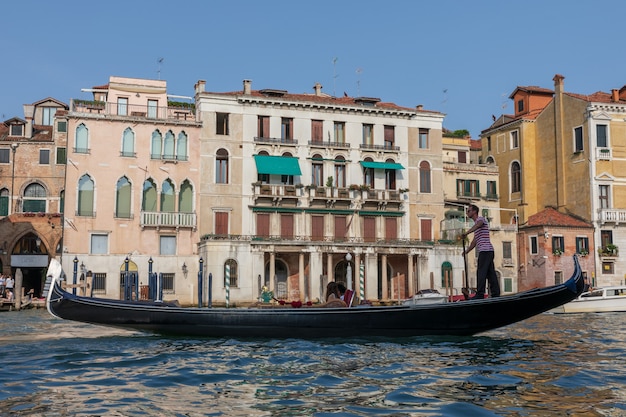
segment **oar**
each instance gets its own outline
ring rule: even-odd
[[[462,292],[466,300],[469,299],[469,287],[468,274],[467,261],[465,251],[466,250],[465,239],[463,236],[461,236],[463,249],[464,270],[465,274],[465,285],[464,292],[462,288]]]

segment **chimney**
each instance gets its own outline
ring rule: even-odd
[[[563,90],[564,79],[565,77],[559,74],[556,74],[553,78],[555,89],[555,94],[558,95],[562,94]]]
[[[196,94],[205,92],[205,88],[206,82],[205,80],[199,80],[196,84],[195,86],[195,90]]]
[[[615,102],[619,102],[620,100],[619,94],[619,90],[617,89],[612,89],[612,101]]]
[[[315,93],[315,96],[321,96],[321,91],[323,87],[322,86],[319,82],[316,82],[313,88]]]
[[[34,109],[34,105],[30,105],[24,104],[23,107],[26,123],[24,135],[27,138],[31,138],[33,134],[34,113],[35,107]]]
[[[422,111],[423,110],[423,106],[424,105],[420,104],[416,106],[416,110],[418,111]]]
[[[251,86],[252,80],[248,80],[246,79],[244,80],[243,81],[243,94],[248,95],[252,94],[251,93]]]

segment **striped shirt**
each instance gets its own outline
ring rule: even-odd
[[[491,243],[489,233],[489,226],[486,218],[478,216],[475,223],[482,221],[482,225],[474,231],[474,235],[476,240],[476,248],[479,252],[494,251],[494,248]]]

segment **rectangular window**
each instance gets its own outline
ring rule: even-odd
[[[555,285],[558,285],[563,283],[563,272],[561,271],[555,271],[554,273]]]
[[[588,237],[576,237],[576,253],[579,254],[587,255],[589,252],[589,241]]]
[[[67,160],[66,159],[66,148],[64,147],[60,147],[56,149],[56,164],[57,164],[61,165],[66,164]]]
[[[229,135],[229,114],[227,113],[216,113],[216,134],[219,135]]]
[[[176,255],[176,236],[160,236],[160,252],[159,250],[160,255]]]
[[[312,184],[316,186],[323,186],[324,184],[323,171],[323,165],[321,161],[316,161],[314,158],[312,165]]]
[[[552,239],[552,250],[553,254],[558,255],[563,254],[564,250],[564,237],[562,236],[553,236]]]
[[[366,242],[376,242],[376,217],[363,217],[363,240]]]
[[[346,217],[344,216],[336,216],[334,217],[335,229],[335,240],[340,241],[345,241],[347,236],[346,235],[347,229],[346,224]]]
[[[39,154],[39,164],[42,165],[49,165],[50,163],[50,150],[48,149],[40,149]]]
[[[19,137],[23,136],[24,126],[21,124],[13,124],[10,129],[11,133],[10,136],[19,136]]]
[[[602,274],[614,274],[614,262],[602,262]]]
[[[57,124],[57,130],[59,133],[63,133],[67,132],[67,122],[65,121],[59,121]]]
[[[257,227],[256,235],[260,237],[270,237],[270,217],[269,213],[257,213],[256,218],[256,229]]]
[[[596,126],[596,133],[597,147],[601,148],[605,148],[608,147],[607,132],[607,125],[601,124],[597,125]]]
[[[117,101],[117,114],[121,116],[126,116],[128,111],[128,98],[119,97]]]
[[[156,100],[148,100],[147,105],[147,117],[152,118],[157,118],[158,105],[158,101]]]
[[[610,207],[610,190],[609,185],[599,185],[599,197],[600,209],[609,209]]]
[[[363,133],[362,144],[370,146],[374,144],[374,137],[373,133],[374,125],[372,124],[363,124]]]
[[[511,278],[506,277],[504,278],[503,279],[504,285],[503,292],[508,293],[512,292],[513,290],[513,279]]]
[[[538,236],[529,236],[529,250],[531,255],[537,255],[538,253]]]
[[[523,99],[521,99],[517,101],[517,112],[523,112],[524,110],[524,103]]]
[[[497,182],[495,181],[487,181],[486,183],[487,187],[487,191],[486,198],[489,199],[496,199],[496,201],[498,197],[497,192]]]
[[[489,153],[492,149],[491,138],[490,136],[488,137],[487,138],[487,151],[489,151]]]
[[[282,118],[281,121],[281,139],[286,140],[292,140],[293,138],[293,119],[291,118]]]
[[[502,243],[502,255],[503,259],[512,260],[512,243],[510,242],[505,241],[503,242]]]
[[[582,126],[581,126],[574,128],[574,152],[582,152],[584,148],[583,145],[583,130]]]
[[[601,230],[601,236],[600,234],[601,240],[601,244],[602,248],[605,248],[609,245],[613,245],[612,232],[611,230]]]
[[[0,163],[3,163],[8,164],[10,161],[10,150],[5,148],[6,149],[0,149]]]
[[[457,182],[457,195],[464,197],[476,197],[474,198],[480,197],[479,182],[478,180],[466,180],[458,179]]]
[[[458,163],[467,163],[467,152],[463,151],[458,151]]]
[[[43,107],[42,110],[42,124],[46,126],[52,126],[53,124],[54,116],[56,112],[56,108],[54,107]]]
[[[224,235],[222,236],[228,235],[229,231],[229,212],[215,212],[215,234],[218,235]]]
[[[174,284],[175,274],[173,273],[162,273],[161,277],[162,279],[162,287],[164,292],[167,293],[174,293]]]
[[[311,125],[311,141],[314,143],[319,143],[323,142],[323,121],[321,120],[312,120]]]
[[[311,240],[316,241],[322,241],[324,238],[324,216],[311,216]]]
[[[334,139],[335,143],[340,144],[345,144],[345,122],[334,122]]]
[[[107,274],[105,273],[93,273],[92,286],[94,295],[95,294],[105,294],[106,292],[106,280]]]
[[[510,139],[511,149],[515,149],[519,148],[519,133],[516,129],[516,131],[511,131],[510,134]]]
[[[280,218],[281,222],[281,238],[288,239],[293,239],[294,235],[294,218],[293,214],[281,214]]]
[[[428,149],[429,147],[429,129],[419,129],[419,135],[418,144],[420,149]]]
[[[393,149],[395,142],[395,127],[386,125],[385,127],[384,125],[384,148],[387,149]]]
[[[91,247],[90,254],[108,254],[108,234],[91,234]]]
[[[430,219],[420,219],[420,239],[423,241],[432,241],[432,220]]]
[[[397,219],[394,217],[387,217],[389,218],[385,218],[385,236],[386,240],[393,240],[397,239]]]
[[[270,138],[270,120],[269,116],[258,116],[258,137],[261,138]]]

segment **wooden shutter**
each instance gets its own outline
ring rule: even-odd
[[[270,237],[270,217],[269,213],[257,213],[256,217],[257,225],[257,233],[256,231],[257,236],[266,237]]]
[[[420,219],[420,237],[422,241],[431,241],[432,239],[432,221],[429,219]]]
[[[336,216],[334,217],[335,223],[335,239],[339,241],[344,241],[346,237],[346,217],[344,216]]]
[[[320,241],[324,239],[324,216],[311,216],[311,239],[315,241]]]
[[[390,218],[385,218],[385,236],[387,240],[393,240],[397,239],[397,219],[394,217]]]
[[[215,234],[220,235],[227,235],[228,233],[228,223],[229,216],[228,212],[216,212],[215,215]]]
[[[322,142],[323,140],[323,121],[319,120],[312,120],[312,124],[311,139],[312,142]]]
[[[293,214],[281,214],[281,237],[286,238],[293,238],[294,234],[294,218]]]
[[[368,242],[372,242],[376,241],[376,221],[375,217],[363,217],[363,237],[364,241]]]

